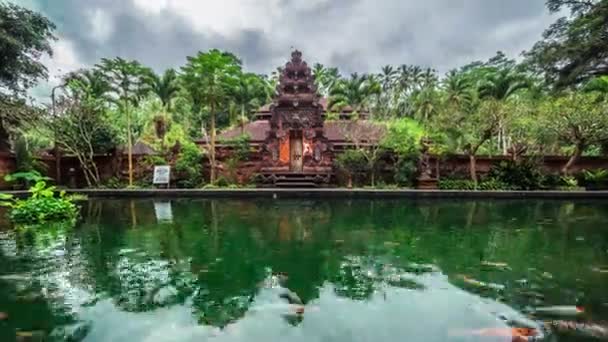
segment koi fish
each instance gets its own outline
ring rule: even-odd
[[[579,306],[552,306],[546,307],[535,308],[532,313],[539,314],[555,316],[575,316],[580,315],[585,313],[584,308]]]
[[[500,291],[504,290],[505,286],[503,285],[491,283],[487,283],[470,278],[466,276],[461,276],[460,278],[466,283],[470,285],[477,286],[475,287],[490,289]]]
[[[483,337],[511,337],[513,341],[527,341],[529,337],[536,337],[539,335],[537,329],[525,328],[484,328],[486,329],[467,330],[451,332],[449,336],[456,337],[472,336]]]
[[[483,266],[496,268],[499,269],[511,269],[507,263],[502,262],[498,262],[482,261],[481,265]]]
[[[4,312],[0,312],[0,321],[6,320],[8,318],[8,314]]]
[[[582,323],[566,321],[553,321],[546,324],[558,333],[577,335],[576,336],[584,338],[590,338],[602,340],[608,340],[608,327],[603,325]]]

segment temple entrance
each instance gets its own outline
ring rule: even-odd
[[[303,138],[302,131],[290,131],[290,170],[293,172],[303,172]]]

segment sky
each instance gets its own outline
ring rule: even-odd
[[[292,49],[299,48],[310,65],[319,62],[327,66],[338,66],[344,76],[352,72],[378,72],[383,65],[413,64],[432,67],[442,73],[475,60],[487,60],[500,49],[510,57],[517,57],[542,37],[542,32],[555,20],[545,7],[543,0],[242,0],[9,0],[43,13],[57,25],[53,58],[44,58],[50,74],[50,84],[56,83],[59,75],[79,68],[92,66],[102,58],[118,56],[137,60],[159,72],[170,67],[178,68],[185,63],[187,56],[213,48],[231,51],[241,58],[247,71],[269,73],[286,62]],[[48,85],[37,88],[38,97],[48,90]]]

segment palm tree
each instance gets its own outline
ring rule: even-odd
[[[232,91],[232,100],[240,112],[240,118],[241,134],[244,134],[244,125],[248,115],[254,110],[266,103],[270,97],[271,89],[269,83],[263,78],[255,74],[249,73],[242,75],[239,79],[236,87]]]
[[[150,85],[150,90],[153,94],[157,96],[160,101],[164,111],[171,112],[171,104],[172,100],[176,97],[180,89],[178,82],[177,73],[174,69],[171,68],[166,70],[162,76],[154,73],[151,74],[148,81]]]
[[[65,76],[61,87],[69,86],[72,91],[78,92],[82,95],[90,99],[102,99],[109,100],[108,95],[112,90],[108,79],[104,72],[98,69],[83,69],[70,73]]]
[[[512,97],[520,90],[529,87],[529,83],[523,74],[515,72],[512,68],[504,68],[502,69],[494,69],[487,73],[484,80],[482,80],[479,86],[479,94],[480,98],[496,102],[495,108],[499,108],[502,103]],[[503,122],[499,122],[498,135],[498,147],[502,150],[503,154],[507,154],[508,145],[507,147],[506,129]]]
[[[128,61],[118,57],[113,59],[102,59],[100,64],[96,66],[105,76],[108,81],[110,88],[109,95],[111,93],[113,102],[121,109],[126,117],[127,123],[127,141],[128,153],[129,175],[129,186],[133,186],[133,168],[132,149],[133,145],[132,130],[131,106],[137,106],[140,100],[149,93],[149,87],[146,81],[151,73],[151,70],[143,66],[137,61]]]
[[[330,95],[329,108],[332,110],[340,110],[347,106],[350,106],[355,116],[360,113],[369,109],[369,103],[374,96],[378,95],[381,91],[380,86],[378,83],[366,76],[360,76],[356,73],[354,73],[349,80],[341,80],[332,90]]]
[[[431,68],[427,68],[421,75],[421,88],[434,87],[438,81],[436,70],[435,70]]]
[[[450,71],[443,82],[443,86],[445,93],[445,100],[448,107],[457,110],[462,110],[469,107],[473,100],[472,86],[468,79],[458,74],[454,71]]]
[[[328,68],[319,63],[313,64],[312,72],[315,79],[315,85],[317,86],[319,93],[323,96],[328,96],[335,85],[340,78],[340,74],[338,69],[334,67]]]
[[[437,113],[439,104],[437,100],[438,100],[438,95],[436,90],[434,86],[429,86],[417,91],[412,95],[413,99],[413,103],[415,110],[415,114],[419,117],[417,118],[425,123],[427,123],[430,117]]]
[[[215,151],[216,129],[216,117],[217,113],[223,107],[228,107],[230,100],[231,90],[237,87],[241,73],[241,61],[232,54],[214,49],[206,53],[200,52],[195,57],[188,57],[186,66],[182,67],[183,72],[182,77],[184,85],[194,100],[206,105],[209,109],[210,133],[210,141],[208,147],[210,166],[210,179],[211,183],[215,183],[216,179],[216,164]]]

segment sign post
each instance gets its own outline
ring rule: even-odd
[[[169,188],[170,178],[170,166],[155,166],[154,168],[153,183],[155,185],[163,185],[167,188]]]

